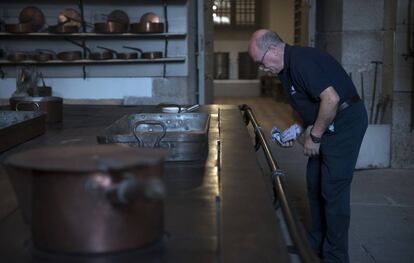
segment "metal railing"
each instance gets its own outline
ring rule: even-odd
[[[311,263],[321,262],[312,249],[309,244],[299,222],[293,213],[287,197],[286,188],[283,178],[284,174],[276,162],[266,140],[263,132],[254,115],[252,110],[249,106],[244,104],[239,107],[242,112],[244,112],[244,118],[246,126],[251,122],[255,132],[256,139],[256,143],[255,147],[256,151],[262,146],[268,164],[271,171],[272,180],[274,193],[278,201],[288,228],[289,234],[297,250],[302,262]]]

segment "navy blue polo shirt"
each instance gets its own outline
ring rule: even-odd
[[[281,81],[286,95],[289,99],[293,108],[299,113],[306,125],[313,125],[316,120],[319,109],[320,99],[319,94],[331,85],[338,94],[340,98],[340,104],[350,98],[354,96],[358,95],[356,89],[348,75],[340,64],[331,56],[327,53],[317,49],[309,47],[291,46],[286,44],[284,52],[284,68],[278,75],[279,80]]]

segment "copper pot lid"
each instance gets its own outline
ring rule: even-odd
[[[148,12],[148,13],[143,14],[140,19],[140,23],[144,23],[148,22],[155,23],[160,23],[160,18],[156,14],[152,12]]]
[[[26,7],[21,11],[19,15],[19,19],[20,23],[29,24],[31,25],[33,30],[35,31],[39,31],[43,26],[45,22],[45,20],[44,15],[40,9],[34,6],[29,6],[27,7]]]
[[[57,172],[74,172],[78,173],[118,171],[137,167],[138,166],[152,166],[160,164],[162,160],[166,157],[168,152],[162,149],[136,148],[129,147],[112,144],[113,145],[75,145],[69,146],[47,147],[39,148],[17,153],[9,157],[4,164],[14,167],[40,171]]]
[[[120,10],[113,10],[107,17],[107,22],[116,22],[121,24],[125,24],[128,25],[130,21],[129,16],[124,11]]]
[[[58,24],[63,24],[66,26],[75,26],[79,28],[80,28],[81,25],[80,24],[81,18],[80,13],[76,10],[72,8],[68,8],[61,11],[58,16]]]

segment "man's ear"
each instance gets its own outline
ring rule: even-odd
[[[277,53],[277,47],[274,45],[270,45],[269,47],[269,51],[267,51],[273,55],[276,55]]]

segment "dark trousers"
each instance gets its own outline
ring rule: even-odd
[[[334,133],[326,133],[322,138],[320,150],[320,156],[309,158],[307,168],[307,186],[309,202],[311,213],[311,227],[308,233],[308,238],[311,245],[316,251],[323,258],[324,262],[349,262],[348,249],[348,233],[350,221],[350,188],[354,170],[361,143],[367,127],[367,114],[363,103],[359,102],[338,113],[334,121],[335,129]]]

